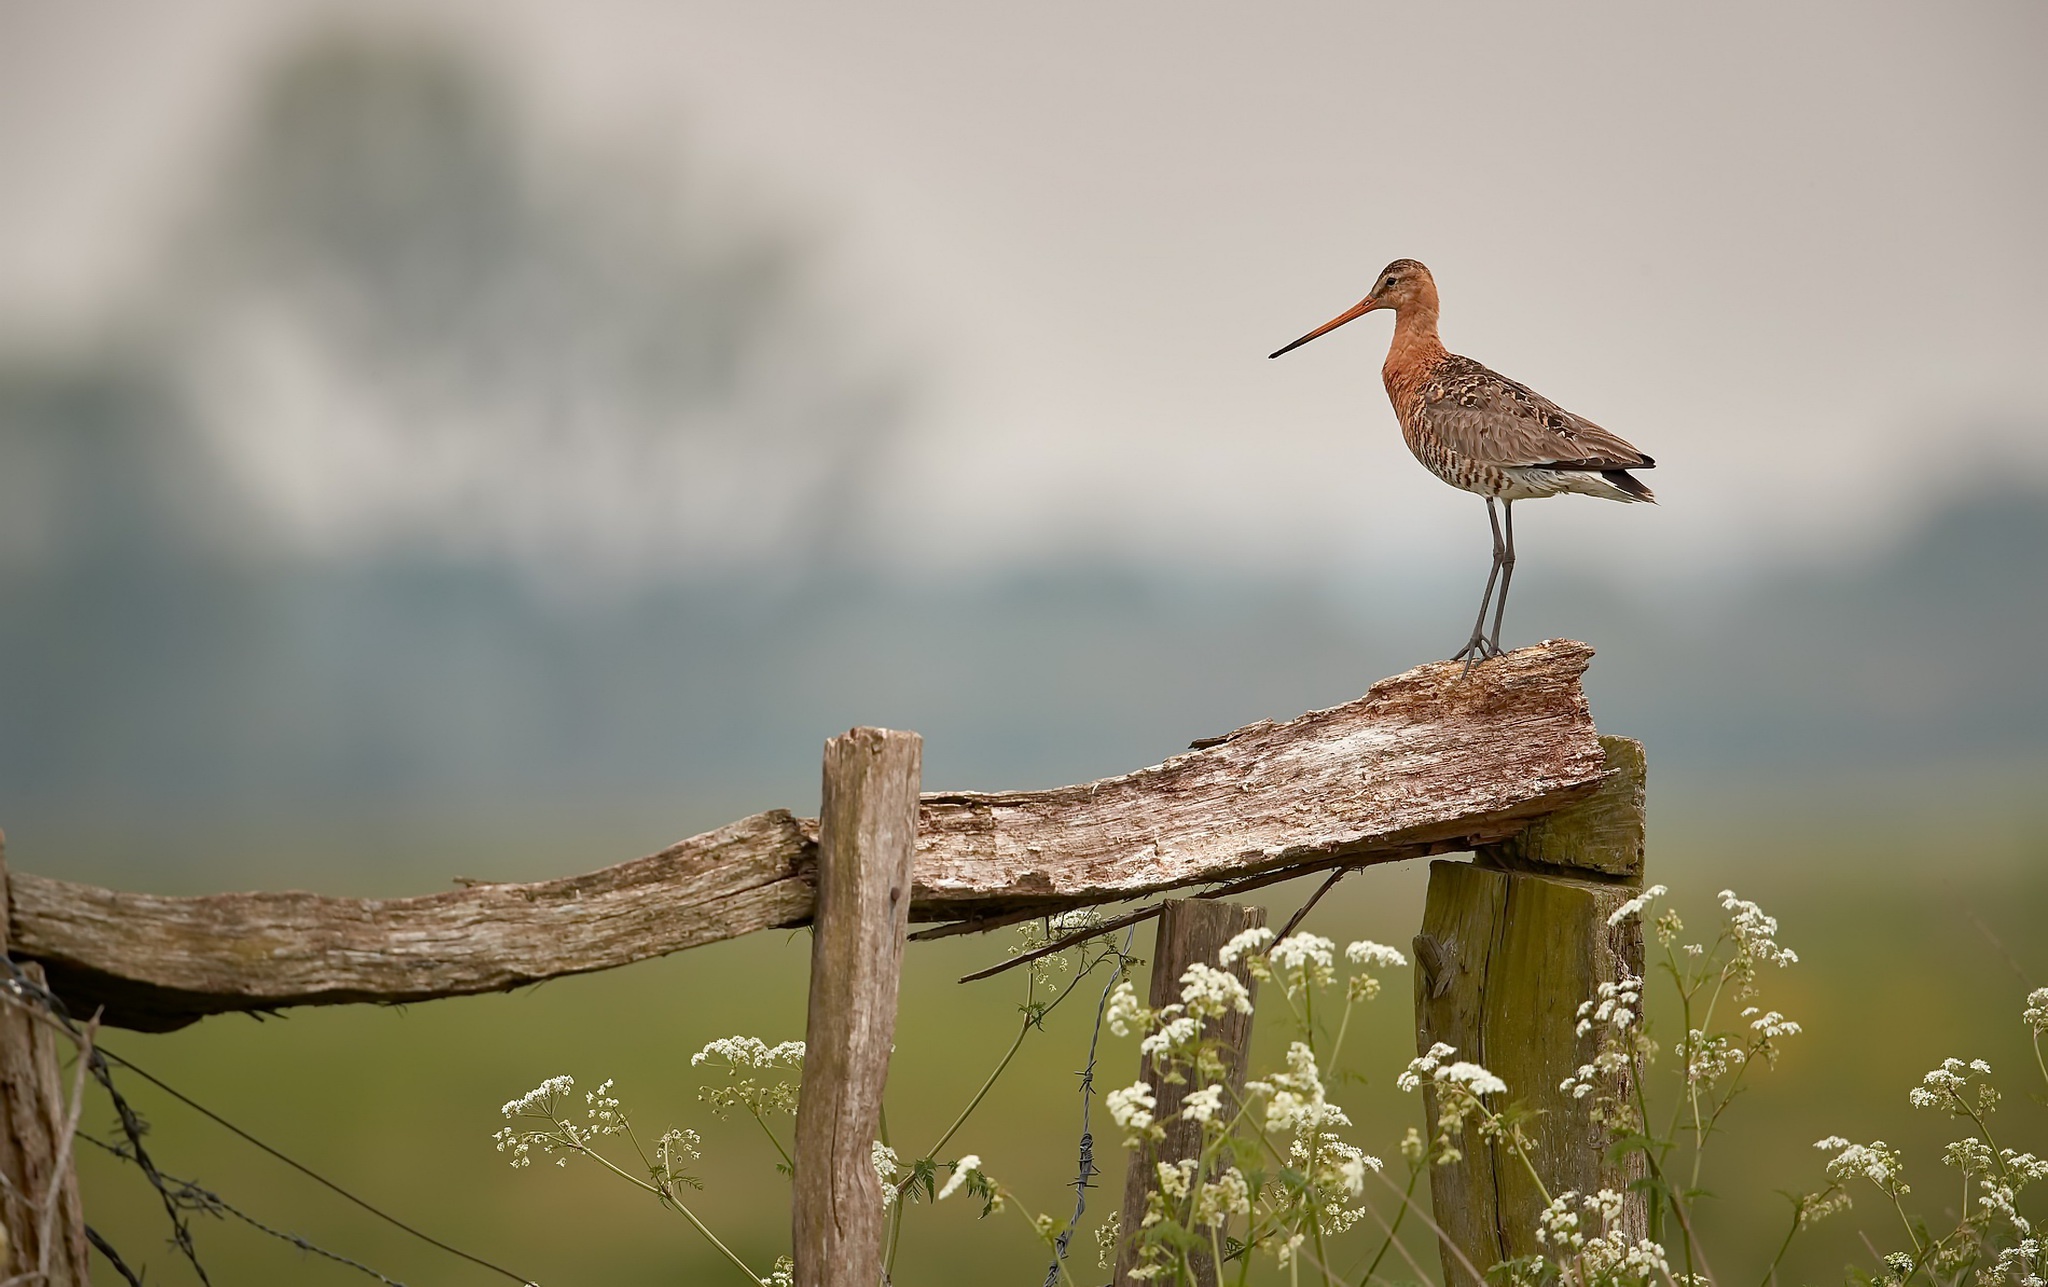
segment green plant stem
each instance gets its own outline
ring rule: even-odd
[[[746,1277],[751,1287],[759,1287],[760,1277],[751,1270],[742,1259],[721,1241],[711,1230],[673,1191],[671,1186],[653,1184],[630,1174],[587,1146],[581,1146],[584,1156],[591,1158],[627,1181],[667,1201],[715,1248]]]
[[[1413,1203],[1412,1193],[1417,1177],[1424,1168],[1420,1166],[1412,1166],[1409,1187],[1401,1192],[1402,1204],[1394,1223],[1390,1224],[1378,1211],[1376,1207],[1367,1208],[1388,1235],[1387,1243],[1383,1245],[1380,1255],[1383,1256],[1387,1246],[1393,1246],[1415,1273],[1417,1283],[1429,1282],[1429,1276],[1405,1245],[1398,1240],[1398,1224]],[[1380,1258],[1376,1255],[1373,1266],[1369,1267],[1365,1278],[1361,1280],[1360,1287],[1369,1287]]]
[[[1087,965],[1042,1010],[1030,1011],[1031,999],[1036,983],[1027,985],[1026,1015],[1013,1042],[989,1076],[955,1121],[932,1147],[923,1156],[933,1159],[947,1145],[985,1098],[1013,1059],[1032,1030],[1041,1027],[1044,1019],[1062,1002],[1105,960],[1121,953],[1106,951],[1093,962]]]
[[[936,1142],[923,1154],[927,1158],[936,1158],[979,1106],[1017,1054],[1034,1025],[1028,1018],[1020,1027],[1012,1043],[964,1109]]]
[[[1655,1150],[1646,1147],[1643,1151],[1645,1160],[1662,1191],[1666,1203],[1680,1227],[1688,1280],[1694,1276],[1695,1239],[1684,1203],[1664,1172],[1661,1159]],[[1647,1124],[1648,1112],[1643,1083],[1643,1067],[1631,1060],[1631,1072],[1639,1113],[1643,1122]],[[1699,1267],[1711,1284],[1715,1277],[1705,1259],[1704,1250],[1699,1250]]]
[[[1402,1193],[1403,1202],[1394,1220],[1387,1228],[1387,1236],[1365,1271],[1365,1275],[1360,1281],[1360,1287],[1364,1287],[1371,1282],[1386,1253],[1394,1244],[1398,1236],[1399,1229],[1413,1200],[1413,1194],[1425,1167],[1411,1164],[1409,1181]]]
[[[1033,1011],[1032,1002],[1036,987],[1035,977],[1027,970],[1026,1014],[1012,1043],[968,1104],[921,1160],[934,1159],[962,1128],[990,1092],[1015,1057],[1031,1031],[1042,1026],[1044,1019],[1066,999],[1103,962],[1114,957],[1121,961],[1125,955],[1111,944],[1091,962],[1085,961],[1086,946],[1082,945],[1084,965],[1070,982],[1042,1009]],[[903,1194],[916,1172],[914,1168],[896,1187],[897,1198],[884,1266],[885,1281],[893,1272],[903,1219]]]
[[[1437,1237],[1440,1246],[1449,1250],[1473,1281],[1477,1283],[1488,1282],[1487,1276],[1475,1266],[1468,1256],[1462,1251],[1433,1217],[1404,1195],[1404,1207],[1415,1210],[1418,1218],[1422,1220]],[[1387,1188],[1399,1194],[1403,1192],[1380,1172],[1372,1172]]]
[[[1348,1031],[1348,1026],[1355,1004],[1347,995],[1345,1008],[1341,1016],[1338,1029],[1333,1040],[1329,1061],[1330,1068],[1334,1070],[1340,1061],[1342,1048]]]
[[[759,1112],[749,1108],[750,1114],[768,1137],[778,1153],[793,1175],[794,1169],[794,1160],[781,1143]]]
[[[1770,1287],[1776,1272],[1801,1228],[1805,1208],[1803,1201],[1795,1201],[1792,1223],[1772,1260],[1766,1269],[1759,1283],[1759,1287]],[[1832,1184],[1816,1196],[1816,1200],[1823,1200],[1840,1186]]]

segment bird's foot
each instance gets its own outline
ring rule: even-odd
[[[1471,640],[1454,654],[1449,660],[1465,662],[1458,678],[1463,679],[1478,662],[1501,655],[1502,649],[1482,635],[1476,633]]]

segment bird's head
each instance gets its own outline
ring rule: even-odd
[[[1417,260],[1397,259],[1380,271],[1368,295],[1355,306],[1268,356],[1277,357],[1371,311],[1390,309],[1398,314],[1407,310],[1435,315],[1438,307],[1438,296],[1434,281],[1428,269]]]

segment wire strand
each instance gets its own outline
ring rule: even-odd
[[[528,1287],[533,1287],[533,1280],[433,1237],[383,1210],[253,1135],[122,1056],[100,1047],[106,1057],[264,1153],[285,1164],[375,1217],[438,1249]]]

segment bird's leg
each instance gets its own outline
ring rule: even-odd
[[[1466,666],[1460,677],[1469,672],[1473,663],[1490,655],[1489,646],[1484,633],[1487,611],[1492,601],[1496,582],[1501,570],[1506,550],[1493,498],[1486,497],[1487,510],[1493,538],[1493,561],[1471,638],[1450,660],[1466,660]]]
[[[1505,548],[1500,564],[1502,574],[1499,595],[1495,605],[1495,614],[1490,644],[1492,655],[1499,655],[1502,650],[1500,640],[1502,621],[1516,559],[1512,521],[1512,500],[1503,502],[1506,535]]]

